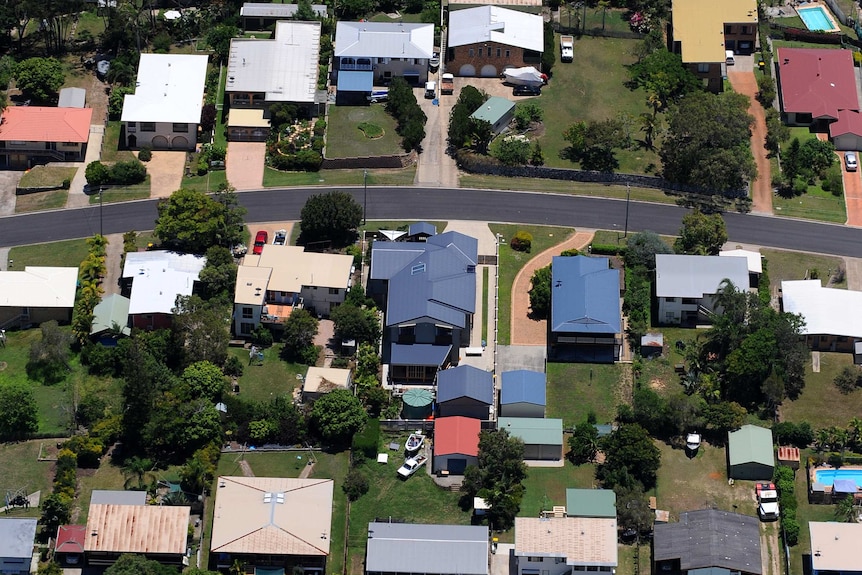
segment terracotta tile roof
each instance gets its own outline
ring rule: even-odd
[[[77,553],[79,554],[84,552],[84,544],[86,537],[86,526],[82,525],[60,525],[58,530],[55,547],[55,553]]]
[[[0,141],[70,142],[87,143],[92,116],[92,108],[62,108],[27,106],[8,107],[3,113],[0,128]]]
[[[470,456],[478,456],[479,435],[481,428],[480,420],[459,416],[438,418],[435,423],[434,455],[460,454]]]
[[[778,63],[782,106],[784,111],[790,113],[811,113],[814,119],[823,118],[837,119],[839,110],[859,110],[852,54],[851,50],[784,48],[778,48]]]
[[[849,133],[857,135],[862,135],[862,114],[851,110],[840,110],[838,113],[838,120],[829,125],[830,137],[834,137]]]
[[[190,511],[188,506],[113,505],[98,504],[90,506],[86,531],[91,535],[85,538],[85,552],[132,553],[172,554],[180,555],[185,553]]]

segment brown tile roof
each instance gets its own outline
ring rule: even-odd
[[[0,141],[72,142],[83,143],[88,142],[92,112],[92,108],[60,108],[27,106],[7,107],[2,116],[2,123],[0,123]]]
[[[859,110],[852,54],[849,50],[792,48],[778,48],[778,64],[783,111],[791,113],[811,113],[815,119],[824,118],[837,119],[839,110]]]
[[[618,561],[617,534],[617,523],[615,518],[589,518],[581,517],[541,518],[519,517],[515,519],[515,556],[535,556],[564,557],[568,565],[584,564],[616,567]]]
[[[90,506],[86,531],[85,552],[141,553],[160,554],[185,554],[190,512],[188,506],[149,506],[96,504]]]

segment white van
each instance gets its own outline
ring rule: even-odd
[[[432,81],[425,82],[425,99],[432,99],[436,97],[436,82]]]
[[[725,51],[726,59],[726,65],[734,65],[735,63],[733,50],[727,50]]]

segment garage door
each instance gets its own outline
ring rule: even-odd
[[[481,77],[497,77],[497,68],[493,65],[487,64],[482,67],[481,72]]]
[[[153,148],[160,149],[168,149],[168,141],[166,137],[160,135],[152,138],[151,143]]]
[[[455,475],[462,475],[466,468],[467,464],[467,460],[464,458],[449,458],[447,468],[450,474]]]
[[[171,145],[172,149],[188,149],[189,147],[188,139],[183,136],[177,136],[172,139]]]
[[[470,64],[465,64],[460,67],[459,72],[459,76],[476,76],[476,70],[474,66]]]

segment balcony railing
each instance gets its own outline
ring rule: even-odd
[[[369,63],[346,63],[342,61],[339,66],[339,70],[350,71],[373,71],[373,65]]]

